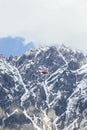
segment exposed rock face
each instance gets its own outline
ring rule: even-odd
[[[33,49],[28,51],[21,56],[19,57],[11,57],[8,59],[2,56],[0,56],[0,122],[1,130],[5,129],[6,130],[86,130],[87,128],[87,61],[86,56],[82,53],[78,51],[72,50],[64,46],[62,46],[57,49],[56,47],[49,47],[37,49]],[[37,74],[38,70],[39,72],[44,71],[48,72],[48,74],[42,74],[38,73]]]

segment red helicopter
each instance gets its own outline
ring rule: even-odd
[[[40,74],[48,74],[48,72],[46,71],[38,71],[35,73]]]

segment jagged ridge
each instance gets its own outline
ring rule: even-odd
[[[87,121],[86,123],[87,117],[87,81],[87,61],[86,57],[83,53],[79,51],[73,50],[64,46],[61,46],[57,48],[55,47],[48,47],[30,50],[23,54],[22,56],[14,58],[15,57],[11,57],[8,59],[2,56],[0,58],[0,114],[0,123],[1,127],[10,129],[14,128],[15,130],[23,128],[25,130],[29,129],[34,130],[34,129],[41,130],[85,130],[87,127]],[[43,75],[35,73],[42,70],[47,71],[49,75]]]

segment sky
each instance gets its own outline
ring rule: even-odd
[[[23,53],[29,49],[33,48],[34,46],[32,42],[31,42],[26,45],[24,43],[25,41],[26,40],[20,37],[14,37],[16,38],[10,37],[3,37],[5,38],[0,38],[0,54],[1,54],[7,57],[12,56],[19,56],[23,54]]]
[[[33,42],[35,47],[43,46],[48,45],[64,44],[71,47],[80,49],[86,51],[87,51],[87,0],[0,0],[0,38],[13,37],[20,37],[25,39],[25,40],[22,45],[24,44],[25,45],[31,42],[32,41]]]

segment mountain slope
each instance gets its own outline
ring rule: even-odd
[[[59,48],[53,47],[48,47],[36,49],[29,50],[19,57],[11,57],[8,59],[2,56],[0,58],[0,114],[0,123],[1,127],[5,129],[26,130],[82,130],[86,130],[87,126],[87,59],[85,55],[81,52],[73,50],[64,46],[60,46]],[[37,72],[45,71],[49,73],[47,74],[43,74],[37,73]]]

